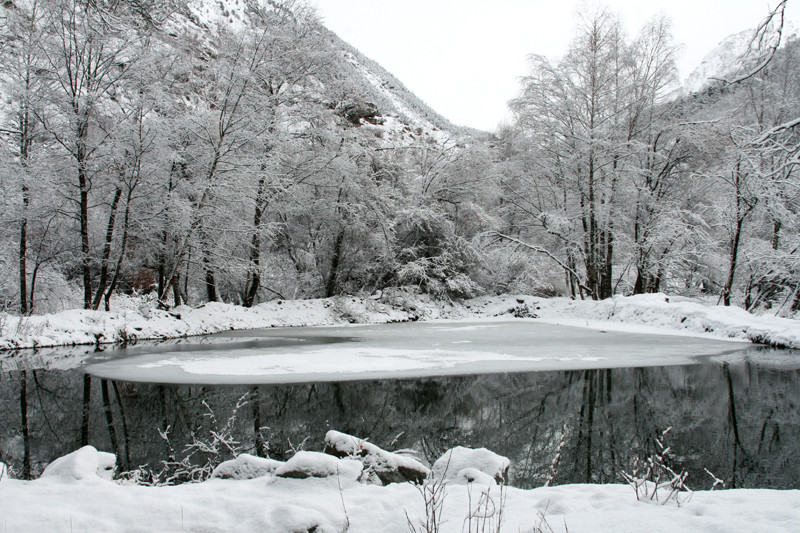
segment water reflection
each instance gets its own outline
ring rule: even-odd
[[[276,386],[174,386],[133,383],[92,378],[77,371],[27,369],[0,373],[0,460],[10,465],[18,477],[35,477],[48,462],[86,442],[106,451],[116,450],[123,469],[147,465],[156,470],[170,456],[179,461],[187,446],[228,425],[237,450],[286,459],[293,448],[320,449],[325,431],[335,429],[365,437],[386,448],[415,448],[430,462],[452,445],[484,446],[512,459],[512,484],[523,487],[541,486],[551,475],[555,483],[588,482],[620,482],[620,471],[629,467],[631,459],[656,452],[656,440],[667,427],[672,427],[668,441],[676,454],[676,467],[688,469],[691,488],[708,488],[713,481],[704,468],[726,481],[727,487],[800,488],[800,370],[745,361],[674,367],[588,370]],[[232,451],[220,448],[218,459],[229,459]],[[192,460],[204,462],[210,454],[196,453]]]

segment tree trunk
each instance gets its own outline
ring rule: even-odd
[[[210,303],[218,300],[215,276],[215,271],[211,262],[207,247],[204,244],[202,262],[205,275],[205,284],[207,296],[207,299]]]
[[[258,386],[252,386],[251,393],[252,397],[251,402],[253,420],[254,440],[254,444],[255,456],[263,457],[265,453],[265,444],[261,434],[262,422],[261,424],[260,401],[260,394]]]
[[[108,380],[104,379],[101,379],[101,388],[103,405],[106,419],[109,436],[111,442],[111,446],[117,456],[121,456],[119,445],[114,424],[113,416],[108,385]]]
[[[97,310],[105,294],[105,291],[108,283],[111,249],[116,221],[116,217],[119,204],[122,194],[122,190],[117,187],[111,204],[107,226],[107,230],[103,250],[100,277],[96,293],[92,303],[92,309]]]
[[[89,444],[90,409],[91,403],[91,376],[88,374],[84,374],[83,383],[82,419],[81,424],[81,429],[80,446],[82,447]]]
[[[326,297],[333,297],[336,293],[337,277],[342,254],[344,235],[344,229],[341,229],[337,235],[334,244],[332,261],[326,285]]]
[[[729,260],[729,270],[727,279],[722,292],[723,302],[724,306],[731,306],[731,295],[738,259],[738,252],[740,241],[742,228],[744,219],[741,216],[737,218],[737,222],[731,246],[731,250]]]
[[[30,201],[28,186],[22,185],[23,203],[23,212],[20,227],[19,256],[19,283],[20,305],[20,312],[23,316],[29,314],[29,309],[27,297],[27,238],[28,216],[28,209]]]
[[[31,449],[27,405],[27,370],[21,371],[20,386],[20,419],[22,432],[23,446],[23,462],[22,479],[31,479],[32,475],[31,454]]]
[[[120,418],[123,432],[124,456],[120,457],[122,471],[130,470],[130,440],[124,404],[116,381],[112,381],[112,384],[117,402],[120,412]]]
[[[244,307],[252,307],[255,303],[261,280],[260,271],[261,231],[260,229],[266,204],[265,191],[266,181],[266,177],[261,177],[258,182],[253,221],[253,232],[251,240],[250,257],[250,265],[248,271],[248,280],[245,287],[244,302]]]
[[[92,309],[92,291],[91,255],[89,227],[89,196],[90,184],[87,172],[87,162],[88,158],[86,144],[88,133],[88,117],[85,111],[76,106],[74,110],[77,117],[76,138],[76,150],[75,157],[78,168],[79,202],[79,214],[82,266],[82,273],[84,289],[84,309]]]
[[[105,294],[104,299],[106,311],[110,311],[110,299],[117,286],[123,263],[126,251],[129,231],[130,205],[133,193],[133,189],[129,189],[127,194],[126,203],[123,219],[123,233],[121,242],[119,255],[116,263],[113,277]]]

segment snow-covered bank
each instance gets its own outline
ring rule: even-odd
[[[360,483],[346,476],[294,479],[267,474],[251,479],[211,479],[202,483],[155,487],[122,484],[96,475],[74,476],[61,473],[32,481],[0,478],[0,520],[5,531],[33,533],[59,531],[81,532],[182,531],[266,531],[277,533],[314,531],[318,533],[408,533],[410,522],[417,527],[426,517],[422,488],[409,483],[394,483],[384,486]],[[502,490],[490,479],[482,478],[470,483],[454,480],[443,486],[439,532],[494,531],[501,513],[500,532],[674,532],[740,531],[773,533],[800,531],[800,490],[722,490],[685,493],[680,505],[671,501],[665,505],[637,500],[630,485],[569,485],[523,490],[507,486]]]
[[[520,295],[485,296],[461,302],[437,301],[409,290],[386,291],[379,299],[346,296],[312,300],[272,301],[250,308],[215,302],[196,308],[181,306],[168,312],[143,305],[113,312],[73,310],[50,315],[23,317],[0,313],[0,350],[40,347],[118,343],[133,340],[164,339],[216,333],[222,331],[285,326],[313,326],[355,323],[383,323],[421,320],[479,318],[520,316],[536,318],[544,322],[608,330],[691,335],[750,341],[781,347],[800,349],[800,320],[754,315],[736,307],[721,307],[694,300],[657,294],[615,298],[599,301],[560,298],[546,299]]]

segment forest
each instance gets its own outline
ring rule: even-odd
[[[0,310],[26,315],[76,308],[111,309],[117,294],[145,295],[162,308],[218,300],[250,307],[263,301],[372,293],[393,286],[413,286],[443,299],[507,293],[602,299],[618,294],[665,293],[707,296],[722,303],[791,317],[800,311],[800,136],[800,48],[783,30],[783,1],[748,36],[748,53],[698,92],[681,91],[675,64],[677,49],[667,19],[655,19],[630,37],[618,18],[603,9],[582,18],[568,52],[558,61],[533,55],[518,97],[509,103],[515,119],[490,133],[454,126],[415,97],[399,81],[327,30],[309,5],[295,0],[244,1],[236,12],[226,2],[130,0],[12,0],[0,9]]]

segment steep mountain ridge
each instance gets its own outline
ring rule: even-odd
[[[719,44],[705,55],[702,61],[683,82],[682,93],[686,95],[699,92],[714,83],[714,78],[719,79],[729,77],[741,70],[743,65],[753,62],[761,56],[761,52],[753,45],[754,29],[748,29],[730,35],[721,40]],[[781,44],[781,49],[798,38],[797,29],[787,22]]]
[[[335,70],[340,78],[345,79],[361,101],[375,106],[374,114],[391,120],[379,121],[390,131],[400,131],[407,135],[416,132],[423,133],[440,143],[452,138],[454,134],[464,134],[475,133],[466,128],[458,127],[439,114],[412,92],[397,78],[377,63],[340,38],[317,21],[314,31],[319,33],[323,41],[336,58]],[[215,27],[226,27],[235,32],[258,27],[258,12],[267,9],[279,9],[281,4],[271,0],[191,0],[169,23],[178,27],[194,26],[195,32],[201,35],[205,32],[213,31]]]

